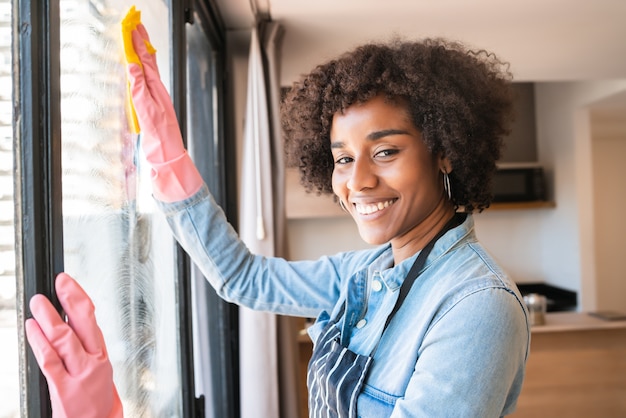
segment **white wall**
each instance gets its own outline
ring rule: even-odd
[[[607,135],[592,128],[593,135],[592,146],[594,221],[594,230],[596,275],[595,284],[597,309],[615,310],[626,312],[626,276],[624,264],[626,257],[626,246],[623,241],[626,234],[626,219],[623,213],[626,203],[626,188],[623,181],[626,152],[626,135],[622,130]],[[593,128],[599,122],[592,117]]]
[[[363,249],[372,247],[360,239],[356,225],[348,214],[343,216],[307,219],[290,219],[287,226],[289,247],[289,258],[294,260],[303,259],[316,259],[323,255],[329,255],[344,251]]]
[[[518,282],[538,280],[579,292],[579,310],[592,310],[597,308],[597,302],[595,281],[596,276],[593,180],[589,108],[596,102],[626,89],[626,80],[609,81],[552,83],[537,83],[535,91],[538,151],[538,160],[546,169],[548,179],[549,193],[556,203],[556,208],[548,209],[508,212],[487,212],[477,216],[477,230],[482,241]]]
[[[478,238],[485,247],[511,276],[517,283],[542,282],[549,282],[541,263],[542,253],[541,243],[537,238],[541,231],[542,220],[554,209],[545,209],[487,210],[482,213],[474,215],[476,232]]]
[[[536,105],[538,132],[538,150],[539,160],[552,170],[554,194],[557,207],[542,219],[541,230],[539,234],[542,251],[541,264],[547,281],[579,292],[580,309],[585,310],[596,309],[595,279],[596,271],[594,233],[591,134],[589,110],[594,103],[626,89],[626,80],[561,83],[539,83],[536,87]]]

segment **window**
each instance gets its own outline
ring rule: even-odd
[[[119,23],[131,5],[122,0],[52,0],[43,2],[18,1],[13,21],[33,29],[21,32],[15,46],[16,78],[15,107],[18,113],[15,137],[16,178],[12,179],[16,184],[16,261],[2,259],[2,269],[17,276],[17,288],[7,288],[0,273],[0,322],[5,291],[18,308],[11,313],[16,343],[11,345],[22,365],[12,373],[11,394],[14,414],[19,401],[12,394],[20,392],[22,413],[31,416],[51,416],[47,399],[46,385],[25,342],[21,325],[28,314],[27,302],[34,293],[53,295],[53,276],[65,270],[79,281],[96,304],[96,315],[105,337],[118,391],[124,404],[125,416],[193,416],[194,401],[193,340],[191,333],[191,274],[187,259],[171,236],[164,219],[152,200],[147,166],[140,150],[139,137],[129,132],[126,112],[127,86]],[[192,115],[200,116],[202,123],[211,125],[210,133],[194,140],[194,158],[208,159],[202,174],[213,179],[212,190],[220,200],[225,196],[222,138],[219,108],[221,87],[218,70],[224,63],[214,43],[209,50],[192,47],[208,40],[207,26],[218,33],[203,4],[197,17],[204,25],[185,25],[184,16],[190,14],[185,2],[138,0],[135,4],[157,50],[161,78],[168,86],[180,115],[194,125]],[[210,292],[194,293],[194,303],[222,312],[219,322],[213,321],[217,330],[207,341],[219,372],[208,379],[215,388],[223,382],[210,379],[232,374],[232,364],[219,361],[231,357],[233,341],[223,328],[232,310],[223,302],[212,299]],[[191,99],[188,106],[210,114],[186,113],[186,63],[206,63],[207,87]],[[0,157],[4,162],[6,142],[13,143],[13,133],[1,130]],[[233,398],[232,385],[221,388],[219,403],[230,404]],[[7,112],[10,127],[12,105],[2,106],[4,95],[0,96],[0,130]],[[185,48],[187,32],[206,38],[194,37],[188,53],[199,54],[187,61]],[[0,32],[0,71],[10,53],[3,48],[4,32]],[[0,227],[11,226],[5,219],[4,197],[0,198]],[[0,84],[5,86],[4,73],[0,72]],[[8,13],[0,7],[0,19]],[[4,180],[5,171],[0,170],[0,181]]]

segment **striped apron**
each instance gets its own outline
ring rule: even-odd
[[[345,302],[342,308],[334,319],[329,320],[315,343],[312,355],[308,365],[307,382],[309,393],[309,418],[357,418],[357,399],[365,380],[378,344],[368,356],[355,353],[348,349],[349,338],[342,338],[338,322],[343,315],[346,307]],[[401,287],[398,299],[383,328],[381,337],[391,320],[402,304],[423,266],[436,241],[449,230],[461,224],[465,218],[466,214],[456,214],[446,225],[422,250],[413,264]]]

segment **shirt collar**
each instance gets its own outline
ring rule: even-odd
[[[399,265],[393,266],[393,255],[391,245],[388,245],[386,249],[368,266],[368,276],[370,279],[379,273],[382,280],[387,287],[391,290],[395,290],[400,287],[419,253],[419,252],[404,260]],[[474,223],[472,215],[468,214],[464,222],[443,235],[436,243],[428,257],[425,265],[423,271],[427,269],[436,260],[451,250],[461,241],[474,236]]]

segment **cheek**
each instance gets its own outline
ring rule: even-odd
[[[338,169],[340,170],[335,169],[332,174],[331,181],[333,192],[336,196],[343,199],[347,199],[350,192],[348,186],[350,178],[350,174],[345,170]]]
[[[340,177],[336,170],[333,170],[331,178],[331,182],[333,191],[338,196],[341,192],[343,182],[340,179]]]

